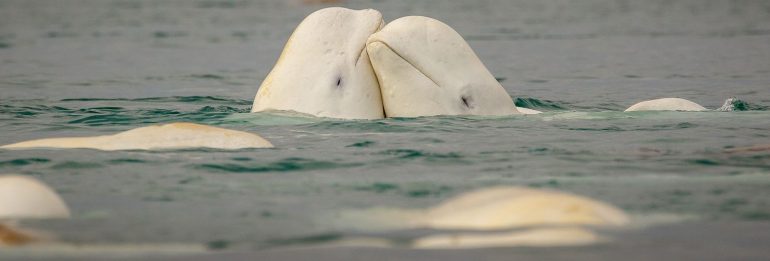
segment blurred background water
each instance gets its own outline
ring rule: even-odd
[[[38,177],[56,189],[73,210],[74,218],[29,223],[56,234],[61,241],[75,243],[200,243],[214,250],[252,251],[279,247],[295,238],[353,233],[331,220],[341,211],[379,206],[417,208],[430,206],[460,192],[496,185],[514,185],[558,189],[610,202],[636,216],[664,214],[688,218],[667,228],[631,232],[598,249],[560,249],[554,253],[584,253],[639,254],[654,249],[706,241],[729,250],[689,248],[686,256],[699,259],[732,254],[752,259],[767,254],[767,228],[770,213],[770,151],[742,154],[724,153],[725,148],[770,143],[770,32],[770,1],[665,0],[423,1],[372,0],[344,1],[335,4],[355,9],[373,8],[382,12],[386,22],[407,15],[426,15],[446,22],[464,37],[520,106],[547,111],[539,116],[493,118],[475,117],[437,117],[356,121],[307,118],[295,115],[248,114],[259,84],[275,62],[292,30],[308,13],[327,6],[294,1],[165,0],[161,1],[101,0],[1,1],[0,13],[0,145],[34,138],[107,134],[155,123],[189,121],[258,133],[275,144],[275,149],[228,151],[208,150],[103,152],[88,150],[0,150],[0,173],[20,173]],[[750,103],[749,111],[684,113],[670,112],[622,113],[623,109],[639,101],[663,97],[682,97],[716,109],[731,95]],[[494,252],[463,252],[459,255],[518,254],[514,249]],[[524,251],[531,258],[543,258],[554,252]]]

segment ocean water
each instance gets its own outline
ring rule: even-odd
[[[102,135],[153,124],[184,121],[254,132],[271,141],[276,148],[229,151],[204,149],[106,152],[91,150],[0,150],[0,173],[17,173],[38,177],[58,191],[73,211],[73,219],[26,221],[25,225],[54,234],[59,241],[71,244],[164,245],[200,246],[214,254],[243,253],[248,257],[340,259],[353,249],[309,250],[276,256],[277,250],[371,232],[359,226],[336,223],[341,212],[377,207],[426,208],[460,193],[491,186],[510,185],[555,189],[583,195],[611,203],[639,220],[665,216],[665,223],[613,234],[613,241],[596,247],[422,252],[402,249],[365,251],[373,261],[394,255],[416,259],[504,259],[514,256],[540,259],[663,256],[699,259],[767,257],[770,219],[770,151],[728,154],[725,149],[770,143],[770,4],[765,1],[721,1],[699,0],[655,1],[590,0],[580,1],[342,1],[339,6],[380,9],[387,21],[406,15],[427,15],[442,20],[461,33],[519,106],[546,111],[541,115],[500,117],[452,116],[357,121],[316,118],[289,113],[248,113],[258,86],[276,60],[289,34],[305,15],[326,5],[305,4],[301,1],[92,1],[0,1],[0,8],[0,144],[47,137]],[[641,100],[665,97],[687,98],[714,110],[732,95],[748,103],[747,110],[732,112],[621,112]],[[34,251],[11,252],[0,252],[6,258],[63,257]],[[396,230],[380,235],[387,238],[409,237],[416,231]],[[72,257],[100,258],[104,253],[74,251]]]

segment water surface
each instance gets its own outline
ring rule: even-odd
[[[488,117],[431,117],[357,121],[312,118],[291,114],[248,114],[257,87],[276,60],[288,35],[304,16],[321,6],[279,1],[0,1],[0,144],[47,137],[103,135],[151,124],[186,121],[258,133],[273,143],[277,148],[230,151],[195,149],[167,151],[0,150],[0,173],[19,173],[36,177],[55,187],[75,213],[71,220],[34,221],[26,224],[55,233],[60,241],[81,244],[181,243],[202,245],[214,251],[262,251],[336,238],[363,232],[332,222],[340,211],[377,207],[424,208],[463,192],[494,185],[512,185],[563,190],[609,202],[637,217],[668,215],[684,218],[665,229],[653,228],[620,233],[609,246],[558,250],[589,259],[597,253],[617,251],[640,255],[629,246],[663,237],[674,239],[647,244],[648,250],[724,237],[729,250],[719,255],[767,253],[760,244],[744,244],[748,231],[764,231],[770,219],[770,151],[740,154],[724,153],[727,148],[770,143],[770,32],[770,10],[764,1],[478,1],[348,1],[346,7],[380,9],[388,21],[404,15],[432,15],[457,29],[519,105],[547,112],[536,116]],[[746,112],[621,112],[638,101],[662,97],[682,97],[715,109],[733,95],[751,104]],[[460,256],[503,258],[507,254],[535,258],[548,256],[547,251],[511,250],[461,252]],[[413,232],[403,231],[384,235],[397,238]],[[708,250],[685,257],[710,257]],[[373,255],[401,254],[402,249]]]

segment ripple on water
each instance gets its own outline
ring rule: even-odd
[[[57,170],[66,169],[82,169],[99,168],[103,167],[103,165],[98,163],[88,162],[66,161],[64,162],[58,163],[52,166],[51,165],[51,169]]]
[[[320,161],[303,158],[291,157],[272,162],[262,163],[257,162],[253,163],[247,163],[240,160],[235,160],[240,163],[210,163],[193,165],[192,168],[212,171],[232,173],[251,173],[274,172],[290,172],[316,170],[343,168],[358,166],[363,165],[358,163],[340,163],[328,161]]]
[[[129,99],[127,98],[72,98],[59,100],[64,102],[71,101],[83,102],[102,101],[116,101],[139,102],[149,102],[172,103],[214,103],[234,105],[252,105],[252,100],[235,99],[227,97],[209,96],[172,96],[170,97],[153,97]]]
[[[456,163],[467,163],[464,159],[463,155],[459,153],[455,152],[441,153],[431,152],[413,149],[389,149],[376,153],[379,155],[391,156],[395,159],[402,160],[421,160],[429,162]]]
[[[49,163],[50,161],[49,159],[43,158],[18,158],[20,159],[15,159],[4,161],[0,161],[0,167],[22,166],[23,166],[42,163]]]
[[[4,101],[0,108],[0,118],[17,119],[37,118],[51,122],[59,122],[65,124],[93,126],[118,125],[141,125],[179,121],[202,122],[219,121],[232,114],[249,112],[252,101],[211,96],[174,96],[172,97],[154,97],[133,99],[117,98],[79,98],[65,99],[55,102],[40,100],[14,100]],[[174,104],[174,106],[160,105],[155,103],[167,103]]]
[[[515,106],[520,107],[527,108],[531,109],[549,111],[558,110],[568,110],[569,108],[565,105],[557,101],[543,100],[530,97],[518,97],[514,99]]]

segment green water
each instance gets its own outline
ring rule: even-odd
[[[354,121],[315,118],[291,113],[248,113],[259,83],[272,66],[290,32],[306,14],[321,7],[281,1],[0,1],[0,144],[47,137],[104,135],[152,124],[186,121],[257,133],[272,142],[276,148],[229,151],[205,149],[159,151],[31,150],[0,150],[0,173],[17,173],[37,177],[57,190],[73,211],[72,219],[28,221],[23,224],[55,234],[62,243],[85,244],[181,243],[202,245],[213,251],[260,251],[302,244],[322,242],[370,232],[358,224],[339,224],[335,219],[341,212],[375,207],[424,208],[461,193],[490,186],[513,185],[567,191],[612,203],[642,221],[651,216],[677,217],[663,229],[654,227],[614,235],[614,243],[603,247],[560,251],[591,253],[672,249],[708,238],[730,249],[719,254],[762,253],[768,239],[750,240],[740,237],[761,235],[770,219],[770,151],[728,154],[724,149],[770,143],[770,27],[766,2],[754,1],[484,1],[472,5],[462,1],[348,1],[346,7],[380,9],[387,19],[416,14],[436,17],[457,29],[520,106],[546,111],[541,115],[501,117],[454,116]],[[663,97],[682,97],[716,109],[731,95],[746,101],[741,112],[621,112],[638,101]],[[545,252],[504,250],[508,255],[527,254],[531,259],[549,255]],[[408,230],[381,235],[396,240],[416,233]],[[478,257],[497,252],[456,252],[459,257]],[[705,251],[684,257],[703,258],[718,253]]]

